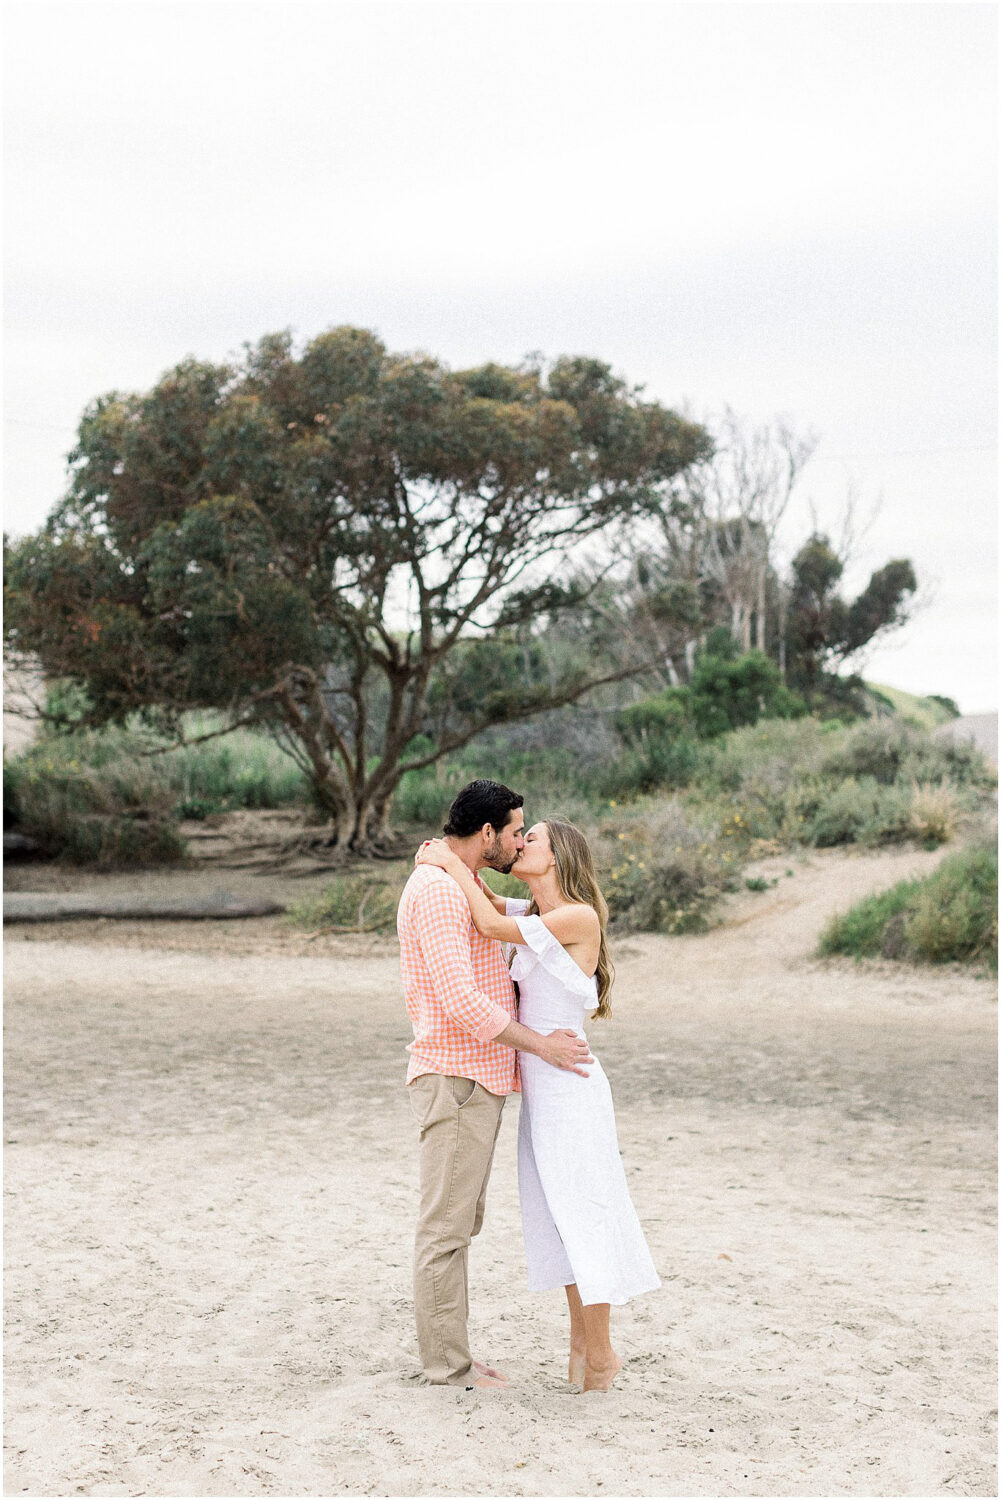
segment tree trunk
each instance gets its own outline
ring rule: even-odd
[[[758,650],[764,653],[766,649],[766,577],[765,568],[763,564],[758,575],[758,584],[755,629],[755,644]]]
[[[377,787],[364,790],[358,796],[350,833],[346,841],[351,852],[360,856],[371,857],[390,856],[396,853],[398,841],[394,837],[391,825],[391,817],[393,796],[401,778],[397,775],[388,781],[382,778]]]

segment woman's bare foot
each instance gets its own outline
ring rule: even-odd
[[[471,1377],[465,1389],[469,1390],[474,1389],[504,1391],[509,1390],[508,1382],[504,1379],[493,1378],[489,1375],[477,1375],[474,1369],[471,1373]]]
[[[586,1353],[586,1345],[577,1347],[571,1344],[568,1369],[568,1382],[582,1385],[585,1377]]]
[[[473,1371],[479,1376],[486,1377],[506,1384],[510,1378],[495,1368],[475,1360],[472,1363]]]
[[[613,1353],[611,1363],[600,1365],[586,1364],[583,1383],[583,1392],[596,1391],[607,1391],[611,1389],[614,1379],[621,1370],[623,1365],[622,1359]]]

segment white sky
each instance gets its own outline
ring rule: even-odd
[[[993,4],[744,3],[308,3],[36,4],[6,6],[6,528],[34,529],[63,490],[66,454],[83,406],[106,389],[143,389],[185,355],[222,359],[262,333],[291,325],[303,339],[341,321],[375,328],[393,349],[425,348],[453,365],[575,352],[603,357],[658,399],[708,415],[727,403],[757,420],[782,412],[823,438],[787,521],[789,551],[810,531],[810,504],[833,527],[853,486],[863,513],[882,500],[848,583],[857,587],[890,556],[910,556],[929,597],[918,617],[866,663],[867,676],[915,691],[949,693],[969,712],[996,705],[996,11]]]

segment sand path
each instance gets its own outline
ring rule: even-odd
[[[408,1269],[415,1197],[413,1128],[401,1085],[406,1037],[393,942],[379,938],[258,952],[248,931],[152,929],[76,924],[71,932],[7,930],[7,1494],[294,1495],[993,1495],[995,986],[967,973],[819,962],[810,956],[823,918],[862,892],[929,866],[935,856],[906,851],[880,856],[832,854],[765,866],[778,885],[733,900],[727,926],[705,937],[620,942],[615,1020],[590,1032],[612,1080],[628,1178],[665,1285],[613,1318],[627,1370],[611,1395],[580,1397],[562,1380],[562,1298],[524,1292],[515,1171],[516,1102],[508,1103],[484,1230],[471,1255],[475,1351],[504,1365],[517,1384],[504,1396],[416,1387]]]

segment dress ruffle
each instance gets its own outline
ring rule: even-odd
[[[557,978],[568,991],[584,999],[587,1009],[593,1009],[597,1003],[596,977],[585,975],[577,963],[549,930],[540,916],[514,916],[523,940],[517,947],[515,957],[511,966],[512,979],[523,980],[538,965]]]

